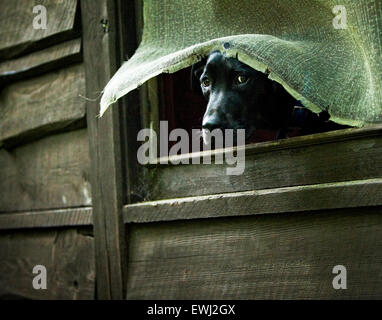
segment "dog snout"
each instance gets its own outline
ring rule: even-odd
[[[207,129],[210,131],[211,131],[217,128],[221,128],[222,126],[222,122],[220,118],[216,112],[211,115],[205,116],[203,120],[202,127],[203,129]]]

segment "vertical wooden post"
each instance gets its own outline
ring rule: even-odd
[[[87,119],[90,149],[92,198],[95,242],[97,299],[124,299],[126,284],[126,254],[125,231],[122,216],[123,199],[125,194],[122,173],[123,155],[121,151],[120,105],[116,104],[109,108],[102,118],[98,118],[100,98],[87,102]],[[117,70],[119,64],[118,33],[117,5],[115,0],[81,0],[82,25],[83,35],[84,58],[86,77],[86,97],[93,99],[98,97],[110,78]]]

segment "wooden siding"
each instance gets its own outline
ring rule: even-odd
[[[313,185],[280,188],[229,193],[155,201],[139,203],[125,206],[124,211],[124,219],[126,223],[141,223],[180,220],[187,220],[205,218],[246,216],[262,214],[309,211],[316,210],[378,206],[382,205],[382,179],[363,180]]]
[[[88,229],[78,230],[74,229],[60,230],[51,230],[43,232],[34,230],[28,231],[1,232],[0,237],[0,298],[39,299],[94,299],[95,295],[94,240]],[[35,290],[31,284],[35,276],[32,272],[35,265],[44,265],[47,271],[47,290]]]
[[[88,133],[86,122],[86,109],[85,74],[82,53],[81,25],[78,0],[32,2],[28,0],[2,1],[0,13],[0,228],[0,299],[95,299],[95,268],[94,237],[92,231],[92,198],[90,181]],[[32,272],[35,265],[44,265],[47,271],[47,290],[34,290],[32,284],[34,276]],[[47,10],[47,29],[33,29],[33,20],[37,14],[32,11],[33,5],[43,4]]]
[[[142,123],[159,116],[147,106],[161,96],[142,88],[133,92],[109,109],[102,118],[98,117],[100,93],[120,64],[135,52],[142,25],[142,1],[106,0],[44,0],[48,15],[48,29],[34,30],[31,0],[16,0],[2,2],[0,15],[0,299],[297,299],[381,299],[382,227],[382,126],[344,130],[246,146],[246,170],[242,176],[227,176],[225,165],[162,165],[140,166],[136,159],[138,143],[136,137]],[[348,270],[348,290],[334,290],[332,267],[343,264]],[[35,290],[32,286],[34,265],[44,265],[47,269],[47,290]],[[174,158],[199,158],[207,153],[198,153]]]
[[[0,115],[1,119],[0,130],[0,139],[6,146],[10,145],[14,145],[35,139],[58,130],[61,130],[76,123],[84,122],[85,116],[85,81],[83,64],[75,64],[66,68],[56,70],[44,75],[32,78],[28,80],[16,82],[4,88],[0,94]]]
[[[58,227],[79,226],[85,226],[90,227],[93,225],[92,216],[92,208],[90,207],[83,207],[49,210],[25,211],[18,213],[4,213],[0,214],[0,230],[7,230],[28,229],[39,228],[37,229]]]
[[[380,299],[382,295],[382,283],[380,267],[382,263],[382,207],[301,213],[277,214],[246,217],[129,225],[129,262],[127,288],[127,299],[301,299]],[[347,270],[347,290],[335,290],[332,285],[334,275],[331,270],[337,265],[344,265]]]
[[[3,1],[1,5],[0,18],[0,59],[8,59],[26,52],[39,49],[74,37],[79,34],[76,28],[76,16],[78,0],[68,0],[57,2],[57,0],[47,0],[42,3],[37,3],[34,5],[41,4],[45,6],[47,14],[47,29],[34,29],[33,24],[34,19],[38,14],[33,12],[33,3],[29,0],[14,0],[12,1]]]
[[[194,196],[275,188],[318,184],[378,178],[382,178],[382,162],[375,159],[382,159],[382,126],[372,128],[350,129],[307,136],[292,138],[279,141],[262,143],[246,146],[245,171],[240,175],[227,175],[226,170],[228,166],[224,164],[220,165],[193,164],[187,165],[153,165],[144,183],[148,185],[146,200],[154,200]],[[192,157],[202,157],[198,155],[173,157],[178,160],[189,157],[191,164]]]
[[[81,130],[50,136],[11,150],[0,149],[0,191],[0,212],[60,208],[91,205],[91,189],[89,179],[89,168],[88,137],[86,128]]]
[[[81,51],[81,38],[67,41],[53,46],[12,59],[0,62],[0,84],[4,85],[11,81],[23,79],[27,77],[35,76],[45,72],[59,68],[62,68],[74,62],[78,62],[82,60]]]

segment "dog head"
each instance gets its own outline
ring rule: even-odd
[[[208,101],[207,107],[203,118],[202,127],[211,131],[217,128],[222,129],[246,129],[246,140],[250,137],[255,129],[268,128],[275,129],[283,126],[283,122],[282,117],[287,117],[285,107],[283,111],[279,100],[285,99],[284,89],[277,83],[268,79],[267,75],[254,69],[234,58],[230,58],[215,50],[204,60],[194,65],[192,69],[192,80],[193,88],[201,91],[204,96]]]

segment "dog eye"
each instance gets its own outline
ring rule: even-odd
[[[210,85],[210,80],[206,77],[204,78],[203,78],[201,82],[204,87],[209,87]]]
[[[244,75],[240,75],[236,77],[236,79],[237,83],[242,84],[248,81],[248,77]]]

